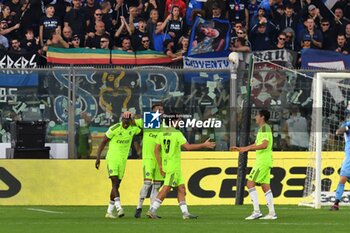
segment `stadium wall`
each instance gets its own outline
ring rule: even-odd
[[[95,160],[0,160],[0,205],[107,205],[110,191],[110,182],[107,175],[105,159],[101,163],[100,170],[96,170],[94,166]],[[183,175],[186,183],[187,191],[187,202],[191,205],[211,205],[234,204],[238,152],[184,152],[182,158]],[[298,204],[301,200],[304,185],[305,173],[309,160],[310,152],[274,152],[274,165],[271,184],[276,204]],[[123,205],[137,205],[139,190],[143,182],[142,173],[142,160],[128,160],[126,172],[121,185],[121,200]],[[342,152],[324,152],[323,157],[323,167],[334,167],[334,174],[321,177],[325,180],[332,181],[331,191],[335,190],[339,178],[338,173],[343,156]],[[177,205],[176,194],[173,190],[163,204],[172,205]],[[253,165],[255,154],[249,152],[248,169]],[[259,188],[259,197],[260,203],[265,204],[265,200],[262,192]],[[244,204],[251,203],[246,190]]]

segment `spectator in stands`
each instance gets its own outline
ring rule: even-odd
[[[265,17],[269,19],[272,19],[272,9],[274,5],[276,2],[276,0],[262,0],[260,6],[259,4],[259,9],[262,8],[265,10]]]
[[[101,21],[97,21],[95,27],[95,33],[89,33],[89,34],[86,40],[86,47],[93,48],[100,48],[100,41],[103,35],[104,36],[106,34],[105,29],[105,24]]]
[[[252,24],[252,20],[255,14],[258,10],[259,4],[257,1],[258,0],[253,0],[249,1],[248,5],[249,19],[249,23],[246,23],[246,28],[247,30],[253,26]]]
[[[8,40],[5,36],[1,35],[1,30],[0,32],[0,49],[3,50],[7,50],[9,48],[9,44]]]
[[[89,19],[86,21],[86,25],[87,29],[86,32],[91,35],[90,33],[94,32],[95,31],[95,27],[97,22],[102,22],[104,23],[102,19],[103,16],[102,11],[101,9],[96,9],[94,14],[93,17],[94,18]]]
[[[262,20],[265,20],[266,19],[265,14],[265,9],[263,7],[259,7],[256,16],[255,14],[251,20],[251,29],[256,25]],[[266,21],[267,23],[267,20]]]
[[[306,6],[308,10],[308,15],[303,18],[312,18],[314,22],[315,27],[318,28],[320,27],[320,19],[321,19],[320,15],[320,11],[315,5],[311,4],[307,6],[305,4],[305,8]]]
[[[151,39],[151,46],[154,47],[153,40],[154,42],[153,34],[154,36],[155,32],[159,18],[159,14],[157,9],[153,9],[152,11],[151,9],[149,20],[147,21],[146,30],[149,34]]]
[[[267,30],[266,23],[267,22],[263,20],[256,26],[252,29],[249,37],[252,44],[252,51],[256,51],[267,50],[271,49],[272,43],[271,33]]]
[[[124,0],[116,0],[114,6],[114,13],[113,20],[115,20],[115,24],[117,28],[120,27],[120,26],[122,23],[120,19],[120,17],[124,17],[126,20],[129,16],[129,12],[127,4],[125,4]]]
[[[189,44],[189,40],[188,37],[184,36],[182,36],[179,40],[179,50],[178,48],[177,54],[183,54],[181,55],[186,56],[188,51]]]
[[[4,36],[8,39],[12,38],[11,37],[11,34],[12,32],[20,27],[20,24],[15,24],[14,26],[10,27],[9,28],[6,20],[1,20],[0,25],[0,34]]]
[[[137,8],[138,7],[130,7],[129,10],[129,17],[127,21],[127,23],[128,23],[132,33],[133,32],[136,30],[134,29],[138,29],[139,25],[139,22],[141,18],[139,14],[139,12]]]
[[[5,5],[10,7],[11,15],[15,17],[19,17],[21,14],[21,5],[19,0],[8,0],[10,1],[6,1]]]
[[[182,0],[166,0],[165,7],[165,12],[164,16],[165,18],[170,14],[173,7],[175,6],[179,7],[180,13],[180,17],[185,17],[186,11],[186,5],[184,1]]]
[[[322,19],[321,20],[321,28],[323,39],[323,49],[328,50],[333,50],[333,49],[335,45],[335,36],[334,32],[332,28],[330,28],[330,22],[328,19],[324,18]]]
[[[284,32],[283,32],[279,33],[279,34],[277,38],[277,43],[271,48],[276,49],[285,49],[286,35]]]
[[[132,35],[132,47],[137,49],[143,47],[142,41],[142,37],[147,36],[148,38],[148,34],[145,29],[146,29],[146,23],[145,19],[142,18],[139,20],[138,27],[139,25],[138,29],[135,30]]]
[[[237,30],[237,37],[233,39],[231,45],[230,44],[230,49],[231,51],[242,52],[250,52],[251,50],[251,45],[248,39],[248,37],[245,29],[243,28]]]
[[[306,49],[311,48],[312,40],[312,39],[311,35],[307,34],[305,34],[301,43],[301,45],[302,49]]]
[[[286,0],[286,5],[292,5],[294,10],[294,12],[300,12],[301,10],[301,5],[302,7],[301,0]]]
[[[298,18],[297,17],[294,13],[294,10],[293,5],[289,4],[290,5],[287,5],[282,16],[276,18],[276,23],[280,31],[282,31],[286,28],[291,28],[295,31],[296,30],[296,26],[298,22]]]
[[[117,49],[122,51],[129,52],[133,52],[133,50],[131,46],[131,39],[129,37],[125,37],[122,39],[122,43],[120,48],[119,46]]]
[[[11,14],[11,10],[9,6],[4,5],[3,7],[2,5],[1,11],[0,20],[7,20],[5,21],[9,24],[12,23],[13,19],[13,16]]]
[[[237,37],[233,42],[231,46],[230,45],[230,50],[236,52],[250,52],[251,50],[251,49],[248,43],[247,39],[246,39],[242,37]]]
[[[40,49],[39,38],[35,38],[34,35],[33,29],[27,29],[25,33],[25,37],[23,41],[21,41],[21,47],[28,51],[32,52],[36,52]]]
[[[284,32],[286,36],[285,47],[286,49],[295,50],[295,33],[293,29],[291,28],[286,28],[282,31]]]
[[[226,10],[227,8],[226,17],[230,22],[232,26],[236,22],[238,22],[246,24],[244,25],[249,25],[249,16],[248,5],[248,1],[244,0],[227,0],[226,3]],[[248,28],[249,27],[245,28],[248,29]]]
[[[350,44],[350,24],[347,24],[345,28],[345,36],[348,44]]]
[[[20,41],[16,38],[15,38],[11,40],[9,51],[10,53],[21,54],[25,54],[27,51],[25,49],[21,48],[20,43]]]
[[[148,35],[143,35],[141,39],[141,44],[138,48],[137,46],[137,51],[142,51],[151,50],[150,45],[150,39]]]
[[[166,33],[166,35],[163,31],[161,27],[162,27],[163,22],[159,22],[158,21],[157,26],[152,38],[153,38],[153,40],[152,42],[154,50],[158,51],[163,52],[164,50],[163,44],[164,40],[169,39],[171,39],[170,35]]]
[[[72,34],[76,34],[80,36],[80,38],[84,38],[85,34],[86,26],[86,20],[85,22],[86,17],[83,10],[81,6],[81,0],[72,0],[73,7],[65,14],[64,21],[64,27],[68,26],[71,28]],[[63,28],[63,34],[65,40],[64,32]]]
[[[211,12],[211,18],[214,19],[225,19],[225,16],[222,11],[222,7],[221,9],[220,6],[218,2],[214,2],[212,5]]]
[[[64,26],[63,30],[62,31],[62,36],[65,41],[69,44],[71,43],[73,33],[71,27],[69,26]]]
[[[165,33],[169,34],[173,41],[176,46],[178,42],[183,33],[183,23],[182,18],[180,18],[179,6],[174,6],[171,15],[170,13],[162,24],[160,28],[160,29],[164,31],[165,29]]]
[[[69,44],[62,38],[60,30],[57,28],[51,32],[51,36],[50,37],[47,41],[45,45],[44,47],[43,45],[43,51],[47,52],[48,46],[50,46],[60,48],[69,48]]]
[[[84,17],[84,22],[86,22],[94,17],[94,15],[95,11],[99,8],[99,4],[98,1],[92,0],[86,0],[86,4],[82,9],[82,10]]]
[[[69,46],[69,48],[80,48],[80,43],[81,41],[79,35],[75,34],[76,35],[73,35],[71,43]]]
[[[122,47],[122,41],[124,37],[131,37],[132,33],[128,23],[126,21],[124,17],[122,15],[121,18],[121,24],[117,31],[116,31],[114,36],[115,42],[115,46],[118,47]]]
[[[311,48],[320,49],[322,48],[323,38],[321,31],[315,28],[315,24],[313,19],[311,18],[307,18],[304,23],[305,27],[301,32],[301,38],[305,38],[303,37],[307,34],[311,36]]]
[[[163,44],[164,50],[164,54],[165,54],[169,57],[173,58],[177,58],[179,56],[175,54],[175,45],[173,40],[171,39],[167,39],[165,40],[164,40]]]
[[[350,20],[348,18],[344,17],[343,10],[340,8],[336,8],[334,12],[334,30],[336,34],[344,33],[345,25],[350,23]]]
[[[339,53],[345,54],[345,55],[349,54],[350,50],[349,46],[346,41],[345,35],[343,34],[339,34],[337,37],[337,42],[335,51]]]
[[[102,49],[109,50],[110,48],[110,41],[109,36],[105,35],[103,35],[100,40],[100,48]]]
[[[144,5],[143,13],[140,14],[147,20],[148,20],[150,16],[150,12],[154,9],[155,9],[159,12],[164,12],[163,10],[159,9],[159,7],[165,4],[164,1],[165,0],[146,0],[146,3],[145,1]],[[163,18],[164,13],[162,15],[161,13],[161,18]]]
[[[56,30],[57,28],[60,35],[61,29],[60,22],[58,18],[54,16],[55,12],[55,10],[54,6],[49,4],[49,5],[46,6],[46,14],[45,16],[41,18],[39,30],[39,35],[40,45],[43,46],[51,36],[51,32]]]

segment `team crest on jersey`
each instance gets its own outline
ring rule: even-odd
[[[150,176],[150,173],[148,172],[147,171],[145,175],[147,176]]]
[[[119,132],[119,136],[122,136],[122,132]]]
[[[113,170],[111,168],[109,171],[109,174],[112,174],[113,172]]]
[[[132,135],[132,132],[130,130],[129,135]]]

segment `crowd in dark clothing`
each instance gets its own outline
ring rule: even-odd
[[[3,0],[1,4],[0,23],[0,49],[18,53],[34,51],[44,55],[47,50],[48,46],[67,48],[83,48],[116,49],[128,52],[151,50],[163,52],[174,59],[180,57],[187,52],[189,44],[189,34],[196,17],[201,17],[205,19],[227,19],[232,25],[230,47],[230,51],[245,52],[275,49],[290,49],[298,52],[303,49],[310,48],[335,51],[344,54],[350,54],[350,0],[338,0],[334,6],[329,10],[322,0],[207,0],[101,0]]]

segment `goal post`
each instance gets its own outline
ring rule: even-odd
[[[332,187],[334,188],[335,184],[332,186],[332,182],[326,179],[322,179],[322,175],[328,175],[327,173],[335,175],[336,171],[332,166],[323,166],[322,161],[323,157],[326,153],[325,150],[336,150],[340,151],[344,146],[344,142],[340,136],[339,138],[335,135],[335,131],[339,126],[339,125],[345,118],[344,111],[350,98],[350,73],[335,73],[321,72],[315,74],[312,87],[313,108],[312,112],[311,123],[310,144],[309,148],[310,154],[309,163],[306,170],[306,177],[304,187],[303,200],[299,205],[306,206],[310,206],[317,209],[322,207],[320,205],[329,205],[328,202],[322,201],[322,197],[329,195]],[[328,138],[334,139],[331,147],[329,144]],[[342,160],[337,159],[334,163],[341,164]]]

